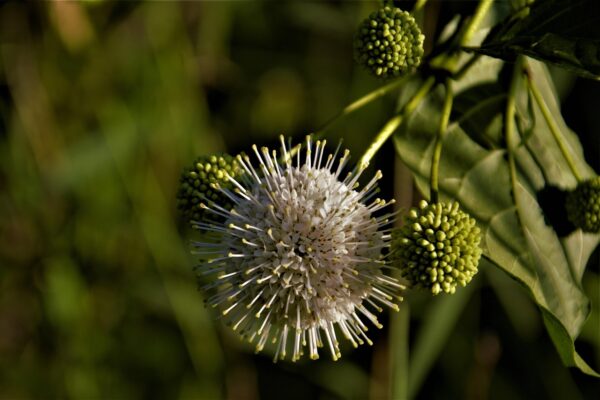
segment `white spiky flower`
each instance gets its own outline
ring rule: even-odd
[[[233,329],[252,342],[256,341],[256,351],[260,352],[270,338],[276,345],[275,360],[284,359],[288,350],[288,337],[291,333],[292,361],[299,359],[307,346],[311,359],[318,359],[318,349],[326,342],[334,361],[341,356],[337,336],[341,332],[355,347],[365,342],[372,344],[366,333],[365,318],[381,329],[374,312],[382,312],[381,304],[399,310],[396,302],[402,299],[399,295],[404,286],[381,271],[388,265],[383,250],[389,246],[390,232],[386,227],[390,222],[391,213],[376,217],[372,214],[392,203],[377,198],[370,201],[378,191],[376,183],[381,177],[380,170],[362,190],[357,189],[362,169],[355,169],[343,180],[338,180],[349,159],[348,150],[336,161],[338,152],[325,156],[325,141],[313,144],[307,137],[305,157],[298,152],[294,155],[281,136],[282,161],[278,160],[277,152],[253,146],[260,168],[254,168],[247,156],[238,156],[238,162],[245,171],[242,178],[229,178],[235,187],[234,191],[222,188],[223,193],[232,200],[234,207],[229,210],[209,201],[201,206],[215,215],[214,221],[192,222],[196,227],[209,233],[204,242],[193,242],[204,262],[198,266],[200,275],[218,274],[215,280],[202,288],[213,293],[206,302],[219,309]]]

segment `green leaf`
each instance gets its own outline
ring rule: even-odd
[[[490,82],[498,80],[489,68],[478,73],[479,82],[468,86],[456,85],[456,99],[468,99],[455,108],[444,143],[440,165],[440,193],[442,200],[450,198],[460,201],[462,208],[476,218],[483,232],[483,247],[485,257],[525,286],[543,314],[546,327],[564,363],[576,367],[591,375],[597,375],[577,354],[574,343],[589,313],[589,301],[581,287],[581,279],[588,259],[600,238],[577,231],[561,237],[547,221],[547,217],[538,202],[538,191],[553,185],[562,189],[574,186],[576,182],[561,154],[541,114],[530,102],[524,85],[519,89],[516,100],[516,124],[521,141],[515,150],[516,181],[512,181],[502,132],[503,124],[492,121],[502,120],[506,105],[497,88],[491,89]],[[438,87],[410,117],[395,138],[398,154],[411,170],[421,191],[427,195],[431,156],[441,110],[443,91]],[[542,64],[528,59],[527,66],[550,108],[578,166],[584,176],[590,176],[593,172],[585,162],[579,141],[562,120],[548,73]],[[475,129],[482,119],[491,122],[479,132]],[[486,103],[484,118],[477,112]],[[486,143],[481,134],[489,138]]]
[[[600,30],[598,26],[600,22],[600,3],[596,0],[548,0],[546,1],[537,1],[528,8],[524,9],[489,36],[481,47],[474,50],[480,53],[504,59],[513,60],[517,54],[522,54],[563,67],[583,77],[594,79],[600,79]]]

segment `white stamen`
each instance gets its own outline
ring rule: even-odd
[[[195,250],[203,259],[197,271],[200,276],[215,274],[217,278],[202,288],[215,294],[205,302],[217,308],[237,332],[252,342],[256,339],[256,352],[261,351],[269,341],[275,342],[275,360],[285,358],[289,349],[294,362],[306,352],[312,360],[319,358],[318,348],[326,343],[334,361],[341,357],[335,329],[354,346],[371,342],[365,333],[368,329],[359,317],[358,312],[376,326],[382,327],[370,309],[380,313],[382,304],[394,309],[403,285],[382,273],[382,268],[389,268],[386,251],[390,240],[390,225],[396,213],[373,215],[394,202],[379,199],[371,200],[378,191],[377,182],[382,176],[378,171],[360,191],[355,190],[364,169],[354,169],[343,182],[338,178],[345,171],[350,155],[346,149],[339,158],[340,146],[331,154],[325,154],[325,141],[313,141],[309,135],[302,157],[301,151],[280,137],[281,153],[254,146],[253,151],[258,162],[254,167],[248,156],[238,156],[237,161],[245,173],[237,178],[228,177],[234,189],[219,188],[236,207],[229,210],[207,199],[203,207],[215,215],[214,220],[195,221],[194,226],[208,233],[201,242],[194,243]]]

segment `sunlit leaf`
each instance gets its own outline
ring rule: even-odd
[[[492,139],[502,137],[503,123],[493,124],[483,132],[494,146],[487,146],[483,140],[478,140],[471,118],[482,119],[474,110],[489,103],[486,113],[497,115],[488,117],[489,122],[502,117],[506,102],[495,100],[499,95],[498,90],[488,90],[494,77],[483,71],[479,76],[481,84],[457,90],[457,98],[480,95],[479,102],[472,98],[454,111],[444,145],[440,168],[440,190],[442,198],[453,198],[459,200],[463,208],[476,218],[483,232],[485,257],[524,285],[541,310],[548,331],[564,363],[579,368],[584,372],[595,375],[594,371],[581,359],[575,350],[574,343],[589,312],[589,301],[581,287],[581,278],[590,254],[598,243],[598,237],[575,231],[561,237],[547,221],[547,217],[538,202],[538,191],[548,186],[567,188],[575,185],[575,179],[561,155],[544,120],[535,108],[530,106],[526,89],[522,86],[517,99],[517,111],[521,140],[520,146],[516,149],[517,181],[511,181],[506,149],[502,140]],[[440,114],[442,91],[439,87],[411,116],[395,139],[398,154],[412,171],[422,192],[427,196],[431,155]],[[529,61],[528,67],[537,84],[543,91],[583,175],[588,176],[593,172],[585,162],[578,140],[562,121],[546,69],[537,62]]]

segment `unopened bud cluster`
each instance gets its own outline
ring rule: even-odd
[[[386,78],[401,75],[415,68],[420,64],[423,53],[424,36],[421,32],[414,18],[407,12],[394,7],[387,6],[373,13],[361,23],[354,39],[355,60],[366,68],[373,74],[379,77]]]
[[[196,159],[192,166],[184,170],[180,178],[180,184],[177,199],[177,205],[183,216],[189,219],[199,221],[204,220],[207,211],[200,205],[208,202],[206,200],[212,201],[227,209],[232,208],[231,200],[217,187],[231,188],[233,184],[229,180],[228,176],[235,178],[240,176],[242,171],[234,157],[226,154],[218,155],[202,156]],[[214,217],[213,213],[210,217]]]
[[[571,192],[567,195],[566,202],[566,209],[569,220],[577,227],[586,232],[596,233],[600,232],[600,177],[595,177],[582,182]]]
[[[392,258],[400,270],[403,277],[410,281],[413,285],[430,290],[435,295],[441,292],[454,293],[458,284],[465,286],[478,271],[478,264],[481,254],[480,243],[481,235],[475,219],[459,209],[459,204],[455,202],[429,204],[425,201],[421,201],[418,208],[412,208],[406,217],[404,226],[397,231],[392,243]]]

